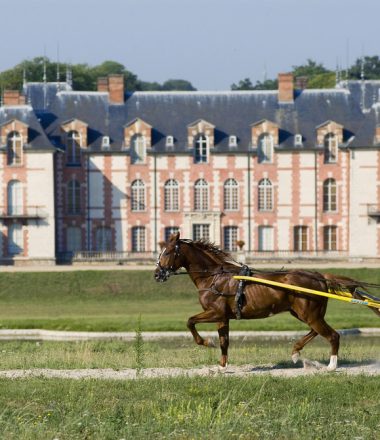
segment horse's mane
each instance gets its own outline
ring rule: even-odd
[[[202,250],[211,255],[217,263],[223,264],[227,262],[231,263],[232,262],[236,263],[230,253],[225,251],[221,249],[216,245],[208,240],[204,239],[193,241],[187,241],[192,243],[197,249]]]

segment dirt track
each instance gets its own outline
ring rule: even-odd
[[[380,362],[372,364],[360,365],[343,365],[334,372],[329,372],[319,366],[315,366],[310,363],[307,367],[291,368],[285,368],[274,366],[253,366],[249,365],[239,366],[229,366],[224,370],[217,366],[213,367],[206,367],[188,369],[180,368],[149,368],[141,370],[139,375],[135,369],[116,370],[108,369],[57,370],[49,369],[9,370],[0,371],[0,378],[18,379],[27,378],[52,378],[75,379],[124,380],[130,380],[144,378],[187,377],[250,377],[268,374],[272,376],[289,378],[293,377],[311,375],[334,375],[332,374],[380,376]]]

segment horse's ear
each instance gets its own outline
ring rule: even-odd
[[[175,237],[173,237],[175,241],[178,241],[180,238],[180,232],[179,231],[173,236]]]

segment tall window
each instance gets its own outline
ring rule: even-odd
[[[264,133],[259,137],[258,142],[258,162],[261,163],[269,163],[273,161],[273,138],[270,134]]]
[[[145,140],[144,136],[138,134],[134,136],[133,137],[131,141],[131,163],[134,164],[138,164],[145,163],[146,159],[146,149]]]
[[[200,179],[195,182],[194,189],[194,210],[197,211],[207,211],[209,208],[209,201],[208,186],[207,182],[203,179]]]
[[[324,250],[327,251],[336,251],[337,249],[337,226],[325,226],[323,229],[323,242]]]
[[[234,211],[238,210],[238,184],[235,179],[229,179],[224,183],[224,209]]]
[[[337,137],[334,133],[329,133],[325,136],[324,141],[324,162],[327,163],[335,163],[337,159],[338,143]]]
[[[96,245],[96,250],[101,252],[105,252],[113,250],[112,249],[112,232],[110,227],[98,227],[96,230],[96,235],[95,239]]]
[[[67,135],[67,149],[66,153],[67,163],[69,165],[79,165],[80,163],[80,158],[81,138],[80,134],[76,131],[70,131]]]
[[[273,227],[269,226],[259,226],[259,251],[273,251],[274,249],[274,238]]]
[[[165,227],[165,234],[164,239],[165,237],[165,242],[168,242],[171,235],[175,234],[179,232],[179,227],[175,226],[171,226],[169,227]]]
[[[330,178],[326,180],[325,180],[323,184],[323,210],[326,212],[335,212],[337,209],[337,191],[336,182],[334,179]]]
[[[237,251],[237,240],[238,228],[235,226],[228,226],[224,227],[224,249],[228,251]]]
[[[204,135],[199,135],[195,142],[194,161],[196,163],[207,163],[208,159],[208,138]]]
[[[195,241],[203,239],[204,240],[209,240],[210,238],[210,225],[208,224],[193,224],[193,240]]]
[[[66,237],[66,250],[69,252],[76,252],[82,250],[81,229],[80,227],[72,226],[67,228]]]
[[[271,211],[273,208],[273,189],[272,184],[270,180],[266,178],[265,178],[261,180],[260,181],[258,185],[258,210],[261,211]]]
[[[143,211],[146,209],[145,198],[145,186],[142,180],[138,179],[133,182],[131,186],[131,210],[134,211]]]
[[[10,255],[14,255],[19,254],[23,252],[23,237],[22,224],[20,223],[13,223],[9,225],[8,230],[8,254]]]
[[[16,180],[13,180],[8,183],[7,191],[8,201],[8,215],[19,215],[23,213],[23,196],[22,185],[20,181]]]
[[[7,135],[7,165],[21,165],[22,161],[22,138],[19,132],[13,131]]]
[[[145,246],[146,237],[145,236],[145,227],[141,226],[137,226],[132,228],[132,251],[135,252],[145,252],[146,247]]]
[[[165,184],[164,189],[164,207],[165,211],[178,211],[179,209],[179,185],[177,181],[173,179],[169,179]]]
[[[308,249],[308,227],[306,226],[295,226],[294,229],[294,250],[297,251],[307,251]]]
[[[80,214],[81,203],[80,202],[80,185],[78,181],[74,179],[73,179],[68,183],[67,192],[67,208],[68,214],[72,215],[76,215]]]

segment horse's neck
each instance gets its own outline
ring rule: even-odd
[[[194,283],[197,284],[197,279],[202,278],[202,272],[203,274],[207,271],[212,272],[221,266],[220,262],[216,262],[207,252],[201,251],[196,252],[192,250],[192,252],[187,255],[186,263],[184,266]]]

